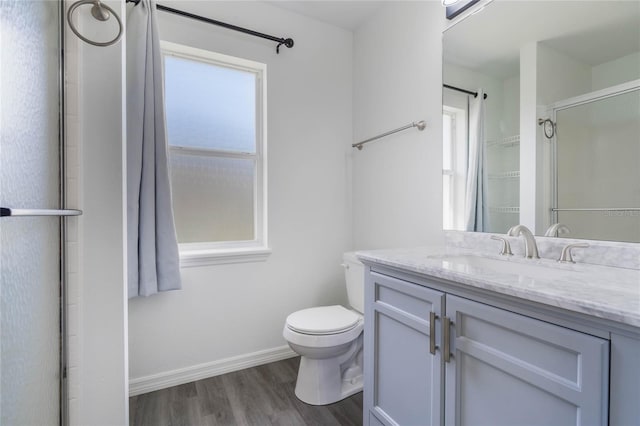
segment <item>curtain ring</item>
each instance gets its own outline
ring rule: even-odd
[[[119,41],[123,33],[123,25],[121,20],[117,13],[112,8],[98,0],[80,0],[70,6],[67,15],[67,20],[70,27],[76,36],[85,42],[92,45],[102,47],[113,45]],[[85,5],[86,4],[93,4],[97,11],[103,14],[101,18],[98,18],[95,13],[93,16],[102,21],[105,21],[109,19],[109,14],[104,14],[104,9],[114,16],[117,21],[119,28],[117,36],[112,40],[105,42],[97,42],[89,39],[80,34],[74,25],[72,17],[74,11],[80,6]]]

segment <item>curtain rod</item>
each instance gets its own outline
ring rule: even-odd
[[[445,84],[443,84],[443,87],[453,90],[465,93],[473,96],[476,97],[478,96],[478,92],[475,92],[463,89],[453,86]],[[487,99],[488,96],[485,92],[483,98],[483,99]]]
[[[156,4],[156,8],[159,10],[171,13],[196,20],[215,25],[254,36],[270,40],[278,43],[275,51],[279,54],[280,45],[284,45],[288,48],[294,47],[294,40],[290,38],[281,38],[259,32],[220,21],[215,20],[205,17],[158,4]],[[137,6],[140,0],[126,0],[127,3],[133,3]]]

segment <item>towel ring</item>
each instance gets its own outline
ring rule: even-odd
[[[538,121],[538,125],[543,127],[543,131],[545,136],[547,139],[551,139],[555,135],[556,127],[555,123],[550,119],[548,117],[547,119],[539,118]]]
[[[74,34],[82,40],[87,43],[95,46],[104,47],[112,45],[119,41],[123,33],[123,25],[121,20],[117,13],[112,8],[98,0],[80,0],[71,5],[67,14],[67,19],[70,27]],[[86,4],[93,4],[91,11],[92,16],[99,21],[107,21],[112,14],[117,21],[119,28],[118,33],[114,39],[106,42],[97,42],[89,39],[80,34],[73,23],[72,16],[75,10],[79,7]]]

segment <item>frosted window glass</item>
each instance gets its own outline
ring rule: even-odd
[[[255,161],[250,159],[223,158],[180,154],[173,152],[170,158],[171,180],[176,230],[179,243],[238,241],[254,240],[255,236],[254,221]]]
[[[59,250],[59,219],[55,218],[4,218],[0,220],[1,311],[0,378],[0,425],[53,425],[59,422],[59,287],[60,283]],[[0,8],[0,205],[17,208],[57,208],[59,199],[58,158],[59,150],[58,131],[59,103],[58,88],[58,2],[43,1],[1,0]]]
[[[171,56],[165,56],[165,77],[166,111],[168,135],[170,145],[255,153],[256,149],[256,77],[254,73]]]

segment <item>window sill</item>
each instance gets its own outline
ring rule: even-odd
[[[245,263],[266,261],[271,253],[271,249],[264,247],[246,247],[242,248],[213,249],[193,250],[180,250],[180,265],[182,268],[215,265],[222,264]]]

